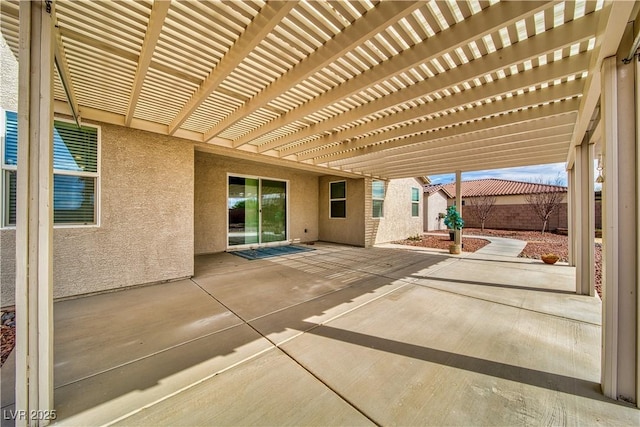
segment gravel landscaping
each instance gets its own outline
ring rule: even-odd
[[[15,343],[15,311],[11,310],[3,310],[0,315],[1,320],[0,331],[0,341],[1,347],[0,366],[2,366],[13,348]]]
[[[450,241],[449,234],[434,235],[426,234],[425,235],[417,236],[401,241],[393,242],[398,244],[448,250],[450,245],[454,242]],[[490,243],[488,240],[477,238],[468,238],[463,236],[462,242],[463,246],[463,251],[468,252],[474,252],[480,249]]]
[[[463,232],[463,252],[474,252],[489,243],[487,240],[474,238],[465,238],[464,235],[493,236],[523,240],[528,243],[518,257],[540,259],[541,254],[553,253],[559,256],[559,262],[568,262],[568,236],[548,232],[543,234],[538,231],[486,230],[472,228],[464,228]],[[441,249],[448,249],[451,243],[448,233],[440,235],[423,235],[418,238],[412,238],[393,243]],[[602,284],[601,274],[602,270],[602,255],[601,244],[595,242],[595,287],[598,294],[602,298],[601,288]]]

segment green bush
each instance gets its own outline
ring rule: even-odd
[[[464,225],[464,221],[458,212],[455,206],[449,206],[447,210],[444,222],[447,227],[454,230],[461,230]]]

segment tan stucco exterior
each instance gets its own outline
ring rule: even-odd
[[[319,181],[319,240],[358,246],[365,246],[365,179],[350,179],[334,176],[322,176]],[[334,181],[346,181],[346,218],[330,218],[329,209],[330,204],[329,193],[329,184]]]
[[[223,156],[195,150],[193,142],[173,137],[108,124],[94,123],[100,131],[99,225],[84,227],[55,227],[53,253],[54,299],[182,278],[193,275],[194,255],[227,250],[227,178],[228,174],[284,180],[288,182],[288,240],[296,242],[324,241],[361,246],[401,239],[421,232],[423,219],[421,206],[419,217],[411,217],[411,187],[421,188],[414,179],[387,181],[384,218],[373,219],[371,209],[371,179],[322,176],[318,173]],[[0,306],[4,307],[15,304],[15,228],[0,229]],[[3,90],[0,107],[16,112],[18,64],[1,37],[2,71],[0,78]],[[329,182],[347,180],[347,219],[329,219]]]
[[[289,240],[304,242],[318,240],[318,175],[260,163],[219,156],[208,153],[195,151],[195,192],[194,199],[195,253],[200,254],[225,251],[227,247],[227,219],[228,211],[226,207],[228,174],[242,176],[269,178],[288,181],[289,219]]]
[[[384,218],[374,219],[371,212],[371,179],[352,179],[335,176],[322,176],[312,173],[196,151],[192,143],[179,139],[112,125],[96,124],[100,129],[100,224],[88,227],[54,227],[54,298],[60,298],[176,279],[193,275],[193,255],[227,250],[227,209],[226,204],[227,178],[228,174],[278,179],[288,181],[289,211],[289,240],[304,242],[319,240],[361,246],[401,239],[421,232],[423,217],[411,217],[411,187],[421,188],[419,183],[412,179],[387,181]],[[12,227],[0,230],[1,306],[13,305],[15,299],[15,231]],[[347,219],[329,219],[329,182],[347,180]]]
[[[443,230],[447,228],[444,223],[444,220],[439,218],[439,213],[446,213],[448,202],[448,198],[443,191],[437,191],[431,194],[424,193],[425,204],[424,231],[432,231]]]
[[[112,125],[101,125],[100,226],[84,227],[54,228],[53,268],[54,272],[54,298],[76,295],[191,276],[193,272],[193,220],[194,216],[193,189],[193,147],[191,143],[178,139]],[[13,304],[15,288],[15,229],[0,230],[2,266],[2,306]]]
[[[375,244],[399,240],[422,233],[423,228],[422,188],[420,183],[414,179],[402,179],[385,181],[384,213],[382,218],[373,218],[372,207],[372,179],[346,179],[347,185],[347,217],[342,219],[329,218],[329,182],[345,180],[345,178],[330,176],[323,176],[320,180],[320,240],[359,246],[369,247]],[[412,218],[411,201],[411,188],[417,188],[420,194],[419,211],[419,216]]]
[[[18,63],[6,43],[4,37],[0,37],[0,64],[1,68],[0,77],[0,86],[2,89],[0,92],[0,107],[7,110],[17,111],[18,101]]]
[[[393,241],[421,234],[423,230],[422,186],[414,178],[385,181],[385,193],[383,218],[372,218],[372,193],[371,188],[373,180],[367,178],[366,205],[365,215],[366,221],[366,246]],[[419,216],[412,217],[412,188],[417,188],[419,195]]]

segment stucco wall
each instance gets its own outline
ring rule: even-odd
[[[414,179],[393,179],[385,182],[385,195],[382,218],[372,218],[372,195],[371,188],[373,179],[366,179],[366,207],[365,211],[366,225],[366,246],[404,239],[410,236],[414,236],[423,232],[423,225],[422,186]],[[419,209],[419,216],[412,217],[412,188],[418,189],[420,194]]]
[[[0,64],[1,68],[0,75],[0,107],[6,110],[17,111],[18,105],[18,63],[7,44],[4,38],[0,36]]]
[[[289,181],[289,239],[298,239],[302,242],[318,240],[318,175],[254,162],[219,156],[208,153],[195,151],[195,193],[194,197],[195,209],[195,254],[219,252],[227,250],[227,208],[226,204],[227,192],[227,173],[233,174],[276,179]]]
[[[425,206],[425,224],[424,231],[434,231],[446,229],[443,219],[439,219],[439,213],[446,213],[448,202],[447,196],[441,191],[430,194],[424,192]]]
[[[0,307],[14,305],[15,301],[15,230],[0,230]]]
[[[333,176],[322,176],[319,180],[319,240],[358,246],[365,246],[365,179],[351,179]],[[329,218],[329,183],[333,181],[342,181],[346,181],[346,192],[347,199],[346,203],[347,211],[346,218]]]
[[[193,146],[190,142],[117,126],[101,124],[101,176],[100,180],[101,222],[99,227],[54,229],[53,267],[54,271],[54,298],[76,295],[191,276],[193,272],[193,179],[194,161]],[[0,230],[2,265],[2,306],[13,304],[15,280],[15,229]]]

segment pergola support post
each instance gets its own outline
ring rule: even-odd
[[[603,206],[603,308],[602,388],[605,396],[638,404],[639,375],[638,340],[638,208],[637,200],[638,176],[638,146],[637,123],[638,95],[636,85],[638,77],[637,59],[626,65],[620,60],[629,52],[633,31],[630,23],[623,38],[617,57],[609,57],[603,61],[601,73],[602,82],[601,101],[603,128],[604,181],[602,190]]]
[[[462,218],[462,206],[461,183],[461,171],[455,171],[456,187],[456,209]],[[454,242],[457,246],[462,244],[462,230],[456,230],[454,236]]]
[[[576,266],[576,254],[577,250],[576,235],[576,223],[575,216],[579,214],[576,211],[576,168],[575,164],[571,169],[567,170],[568,190],[567,199],[568,237],[568,262],[570,266]],[[578,287],[576,278],[576,289]]]
[[[593,165],[594,155],[594,145],[590,144],[588,132],[580,145],[575,147],[575,196],[575,236],[575,241],[576,283],[576,294],[595,296],[595,250],[594,246],[595,230],[595,206]]]
[[[15,418],[17,426],[45,426],[54,418],[53,405],[53,302],[52,294],[53,180],[52,166],[54,45],[53,1],[20,2],[18,142],[16,242],[16,404]]]

